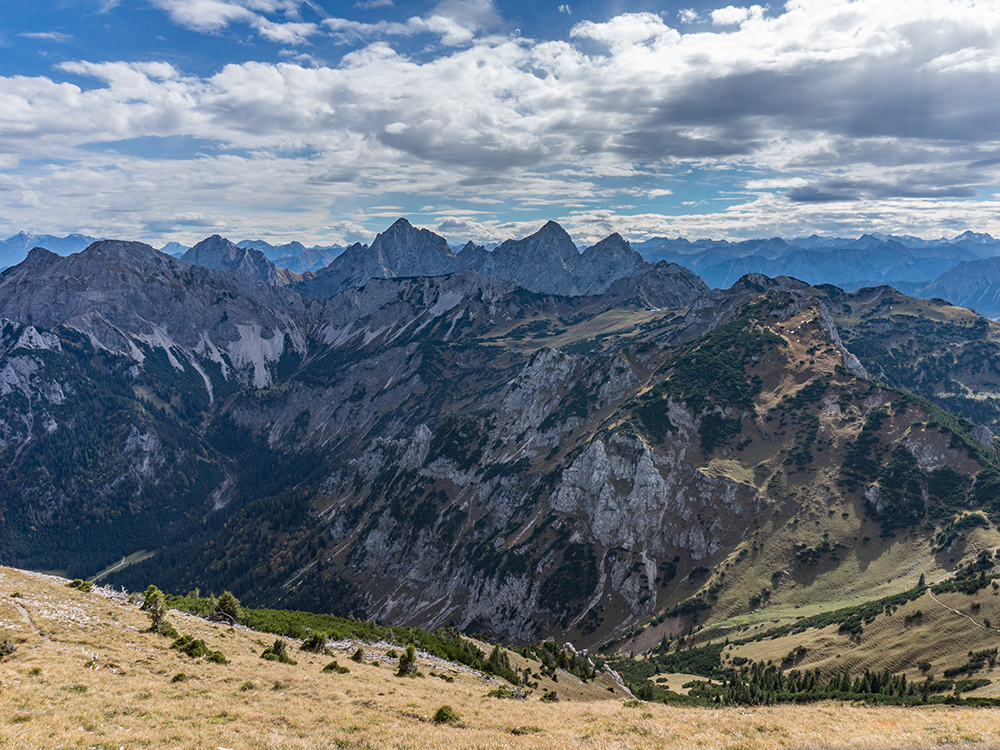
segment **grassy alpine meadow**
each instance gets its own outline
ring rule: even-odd
[[[165,619],[183,636],[182,645],[202,640],[205,654],[222,653],[224,660],[211,660],[197,649],[171,647],[178,639],[149,632],[150,619],[134,599],[109,598],[107,590],[68,587],[66,580],[2,567],[0,571],[0,640],[6,653],[0,665],[0,746],[14,748],[245,748],[256,750],[287,748],[797,748],[997,747],[1000,743],[999,710],[938,705],[914,708],[869,707],[839,702],[747,708],[687,708],[632,700],[606,673],[585,683],[561,669],[552,678],[534,672],[526,700],[493,696],[511,692],[503,681],[419,652],[412,676],[398,676],[402,646],[390,643],[330,642],[326,653],[302,650],[303,641],[284,640],[286,660],[260,658],[274,648],[275,636],[200,619],[171,609]],[[511,667],[523,671],[539,664],[509,651]]]

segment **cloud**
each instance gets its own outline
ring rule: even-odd
[[[558,11],[567,15],[571,15],[572,13],[571,7],[567,4],[562,4],[558,6]]]
[[[962,0],[793,0],[769,15],[746,7],[736,23],[683,34],[652,13],[632,13],[574,24],[568,38],[550,41],[489,35],[500,24],[492,2],[440,3],[423,16],[369,24],[337,18],[310,24],[296,15],[303,3],[273,1],[154,0],[178,22],[211,33],[239,23],[292,45],[329,33],[358,43],[335,64],[248,61],[227,65],[212,75],[191,75],[169,63],[64,62],[48,77],[0,76],[0,149],[19,160],[0,175],[0,189],[17,198],[6,214],[53,222],[51,205],[69,206],[59,220],[79,222],[78,230],[100,220],[125,235],[146,209],[162,218],[211,211],[257,226],[279,227],[285,210],[319,228],[344,217],[371,229],[366,206],[413,195],[421,202],[458,206],[433,220],[474,222],[477,239],[516,235],[506,217],[562,216],[594,234],[612,225],[640,232],[740,234],[842,226],[871,219],[883,231],[940,226],[950,214],[984,231],[1000,231],[1000,216],[989,196],[1000,182],[999,99],[990,96],[1000,64],[1000,8]],[[179,158],[158,157],[155,152],[112,153],[107,143],[154,143],[211,143]],[[655,218],[653,202],[669,194],[700,205],[697,217]],[[443,42],[410,57],[393,46],[399,39],[425,34]],[[496,220],[461,212],[462,205],[488,206]],[[599,215],[600,206],[635,204],[619,214]]]
[[[748,7],[739,7],[730,5],[724,8],[713,10],[710,15],[713,25],[722,26],[736,25],[741,24],[750,19],[759,20],[763,17],[764,10],[763,6],[755,5]]]
[[[395,7],[393,1],[394,0],[369,0],[361,2],[354,3],[354,7],[360,9],[373,9],[391,7]]]
[[[24,32],[17,35],[24,38],[46,41],[61,42],[59,43],[67,42],[73,39],[73,35],[69,35],[59,32]]]
[[[445,0],[436,5],[427,17],[413,16],[403,22],[386,22],[366,23],[344,18],[327,18],[322,24],[344,43],[352,43],[365,40],[382,39],[398,36],[406,37],[422,34],[433,34],[439,36],[442,44],[450,47],[467,45],[473,41],[479,32],[496,26],[501,21],[491,0]]]
[[[699,14],[694,8],[690,8],[686,9],[682,9],[678,11],[678,16],[682,23],[688,24],[696,22],[701,19]]]
[[[304,43],[319,31],[319,26],[313,23],[298,22],[300,6],[304,4],[313,5],[307,0],[151,0],[152,5],[167,12],[173,22],[187,29],[203,33],[219,33],[234,24],[246,24],[252,27],[265,39],[279,43],[295,45]],[[282,14],[286,20],[279,22],[268,18],[266,14]]]

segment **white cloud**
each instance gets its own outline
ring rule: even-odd
[[[750,19],[759,20],[763,17],[764,9],[761,5],[755,5],[748,7],[739,7],[730,5],[724,8],[713,10],[710,15],[712,20],[713,25],[722,26],[727,26],[741,24]]]
[[[571,7],[567,4],[562,4],[558,6],[558,11],[567,15],[571,15],[572,13]]]
[[[391,7],[395,7],[393,1],[394,0],[369,0],[365,1],[354,3],[354,7],[360,9],[373,9]]]
[[[344,18],[327,18],[322,23],[344,42],[354,42],[376,38],[399,36],[407,37],[426,33],[438,35],[445,46],[462,46],[470,44],[479,32],[493,27],[500,21],[491,0],[445,0],[436,5],[428,17],[414,16],[403,22],[384,21],[373,23],[360,22]]]
[[[696,10],[692,8],[682,9],[678,11],[678,16],[682,23],[690,24],[700,20],[700,15]]]
[[[370,228],[364,207],[387,196],[421,195],[420,204],[452,202],[511,212],[544,208],[595,235],[611,224],[642,231],[740,236],[758,231],[773,235],[870,221],[883,231],[941,232],[948,216],[983,231],[999,231],[995,201],[974,200],[1000,183],[999,99],[983,95],[994,88],[1000,44],[1000,6],[957,0],[791,0],[777,16],[748,11],[740,23],[684,35],[651,13],[622,14],[604,23],[578,22],[568,40],[502,39],[486,36],[496,18],[491,2],[440,4],[426,15],[390,25],[328,19],[318,31],[294,15],[300,3],[156,0],[184,14],[191,27],[211,31],[239,21],[268,34],[261,19],[285,28],[293,45],[329,33],[379,40],[348,53],[335,65],[253,62],[229,65],[209,77],[192,76],[167,63],[63,63],[51,77],[0,76],[0,142],[21,164],[5,163],[0,183],[7,215],[92,228],[98,221],[124,235],[145,216],[217,215],[273,230],[287,211],[319,228],[345,217]],[[723,197],[729,209],[669,219],[641,213],[643,202],[672,194],[679,205],[693,182],[707,202]],[[453,47],[407,58],[385,40],[428,33]],[[456,211],[449,218],[481,224],[479,236],[516,236],[507,223]],[[192,144],[190,158],[156,158],[157,142]],[[636,202],[636,216],[598,215],[596,207]]]
[[[20,37],[45,41],[50,41],[62,43],[67,42],[73,39],[73,35],[69,35],[59,32],[24,32],[17,35]]]
[[[617,52],[625,51],[637,45],[648,43],[654,43],[658,45],[676,43],[681,40],[681,35],[666,25],[659,16],[649,13],[631,13],[618,16],[605,23],[598,23],[587,21],[577,24],[571,31],[571,36],[587,38],[605,43],[613,50]]]
[[[223,31],[233,24],[246,24],[252,27],[265,39],[279,43],[296,45],[304,43],[319,31],[319,26],[313,23],[298,22],[300,5],[306,4],[313,5],[309,0],[151,0],[153,5],[167,12],[173,22],[185,28],[202,33],[215,33]],[[280,22],[267,18],[267,14],[283,14],[284,20]]]

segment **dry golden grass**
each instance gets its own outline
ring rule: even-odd
[[[293,651],[297,666],[262,661],[258,655],[273,636],[232,630],[172,611],[170,619],[182,633],[198,636],[232,660],[228,666],[193,660],[168,648],[170,640],[144,632],[149,622],[137,607],[70,590],[59,580],[4,568],[0,570],[0,632],[18,641],[18,650],[0,663],[0,746],[14,748],[244,748],[251,750],[337,748],[758,748],[832,747],[861,748],[956,746],[1000,747],[1000,726],[996,711],[953,708],[903,709],[867,708],[836,704],[756,709],[687,709],[648,704],[625,706],[620,692],[612,696],[603,684],[581,685],[565,675],[553,685],[564,699],[557,703],[541,703],[538,691],[525,703],[484,697],[493,685],[461,668],[420,660],[424,678],[396,678],[392,666],[357,665],[345,650],[335,657],[352,672],[342,675],[321,672],[331,658]],[[459,726],[433,724],[431,717],[442,704],[451,705],[463,720]],[[454,683],[430,676],[431,672],[452,676]],[[179,672],[188,675],[187,681],[173,682]],[[368,662],[379,651],[368,648]]]

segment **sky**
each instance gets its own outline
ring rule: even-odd
[[[557,220],[582,245],[616,232],[636,241],[655,236],[728,239],[890,233],[935,238],[972,230],[1000,234],[1000,0],[792,0],[784,4],[736,6],[710,2],[425,0],[7,0],[0,3],[0,232],[69,233],[191,244],[211,234],[321,245],[368,241],[400,216],[442,234],[456,247],[469,240],[490,246]]]

